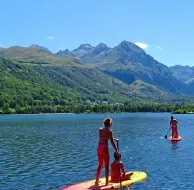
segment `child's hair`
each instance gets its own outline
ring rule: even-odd
[[[110,118],[105,118],[104,121],[104,125],[105,127],[109,127],[112,122],[112,119]]]
[[[121,153],[119,153],[119,155],[115,152],[114,151],[114,156],[115,160],[119,161],[121,158]]]
[[[172,117],[171,115],[171,119],[174,119],[173,115]]]

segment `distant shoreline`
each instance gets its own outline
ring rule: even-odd
[[[165,112],[157,112],[159,111],[153,112],[146,111],[144,112],[104,112],[98,113],[94,112],[86,113],[27,113],[17,114],[19,113],[11,114],[0,114],[0,118],[1,116],[16,115],[74,115],[89,114],[87,115],[92,114],[125,114],[129,113],[127,114],[134,113],[162,113],[177,114],[175,115],[181,114],[185,114],[183,115],[190,114],[194,114],[194,112],[182,113]]]

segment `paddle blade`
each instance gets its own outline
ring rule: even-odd
[[[165,139],[167,139],[167,135],[165,135]]]

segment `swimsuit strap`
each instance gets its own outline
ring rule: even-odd
[[[109,140],[109,138],[101,137],[99,137],[99,142],[102,143],[105,141],[103,140]]]

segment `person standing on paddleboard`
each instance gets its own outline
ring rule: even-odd
[[[172,115],[171,117],[170,124],[172,131],[172,138],[178,138],[178,127],[177,126],[178,122]]]
[[[112,130],[110,129],[112,126],[112,119],[110,118],[105,118],[104,121],[104,126],[103,128],[99,128],[99,140],[97,149],[98,161],[98,166],[96,174],[96,179],[95,184],[97,185],[99,182],[100,175],[102,167],[104,162],[105,170],[106,186],[109,185],[109,155],[108,140],[110,140],[115,152],[119,155],[119,152],[114,142],[114,140],[117,141],[118,139],[113,138],[112,134]]]

